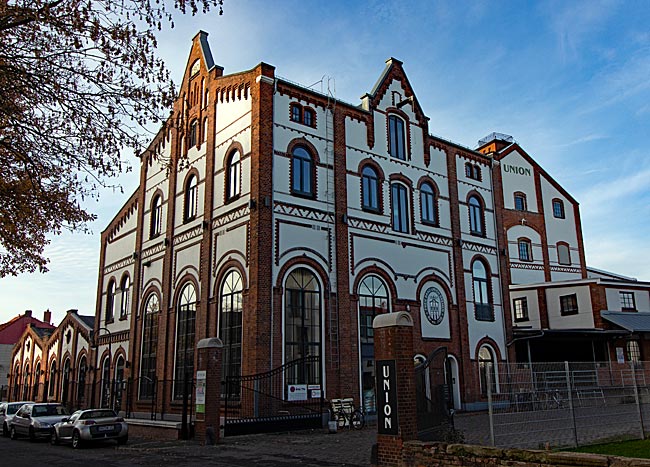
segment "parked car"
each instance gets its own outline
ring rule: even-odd
[[[25,404],[34,402],[30,401],[20,401],[18,402],[6,402],[0,403],[0,422],[2,425],[2,435],[6,437],[9,436],[9,424],[13,418],[16,412]]]
[[[119,445],[127,444],[128,438],[128,424],[112,410],[108,409],[88,409],[75,411],[71,416],[55,424],[51,440],[52,444],[58,444],[61,442],[70,442],[73,448],[78,448],[87,442],[93,441],[116,440]]]
[[[64,405],[56,403],[29,403],[23,405],[16,413],[9,425],[10,435],[11,439],[15,439],[19,436],[28,436],[31,442],[38,438],[50,438],[51,436],[54,424],[69,416],[69,412]]]

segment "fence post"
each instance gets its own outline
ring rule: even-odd
[[[641,439],[645,438],[643,423],[642,410],[641,410],[639,394],[638,390],[636,374],[635,367],[635,362],[631,361],[630,360],[630,364],[632,375],[634,391],[635,402],[640,425],[640,435]]]
[[[488,367],[488,371],[486,371],[486,381],[487,389],[488,409],[489,420],[490,438],[490,442],[491,446],[495,446],[495,435],[494,431],[493,410],[492,387],[492,369]]]
[[[198,360],[197,367],[197,379],[195,405],[195,438],[204,444],[216,444],[220,439],[222,379],[222,356],[223,342],[218,338],[207,338],[199,341],[197,345]]]
[[[578,438],[576,420],[574,407],[573,403],[572,392],[572,386],[570,376],[570,371],[569,362],[565,360],[565,373],[567,392],[569,407],[572,419],[574,439],[574,444],[577,448],[578,444]]]

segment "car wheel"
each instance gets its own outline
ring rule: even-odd
[[[59,445],[59,439],[55,430],[53,430],[50,439],[51,444],[54,445]]]
[[[36,439],[33,427],[30,426],[29,431],[29,438],[30,442],[34,442]]]
[[[9,430],[6,423],[3,423],[2,434],[4,437],[8,437],[9,435]]]
[[[118,438],[117,441],[118,445],[123,445],[127,444],[128,440],[128,435],[121,438]]]
[[[16,427],[11,426],[10,431],[10,437],[12,440],[16,440],[17,438],[17,434],[15,428]]]
[[[74,449],[78,449],[82,447],[82,441],[80,437],[80,435],[78,431],[74,431],[72,437],[72,446]]]

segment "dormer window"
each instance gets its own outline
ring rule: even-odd
[[[389,131],[389,156],[402,160],[406,160],[405,141],[405,123],[401,118],[395,115],[391,115],[388,117]]]

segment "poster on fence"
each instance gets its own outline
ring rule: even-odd
[[[196,378],[196,391],[195,395],[196,405],[196,414],[205,413],[205,398],[206,376],[206,371],[197,371]]]

